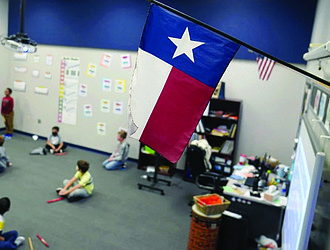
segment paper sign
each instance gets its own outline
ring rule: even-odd
[[[40,61],[40,56],[38,55],[34,55],[34,60],[33,58],[34,63],[39,63]]]
[[[20,73],[24,73],[28,70],[27,69],[26,67],[17,66],[16,65],[14,69],[16,73],[17,72]]]
[[[325,127],[330,133],[330,102],[329,102],[327,110],[327,113],[325,123]]]
[[[123,114],[123,102],[121,101],[115,101],[114,104],[113,110],[114,114]]]
[[[321,121],[323,120],[325,112],[325,108],[327,99],[327,95],[324,93],[322,93],[319,106],[320,107],[319,110],[318,116]]]
[[[110,92],[111,90],[111,79],[105,78],[103,78],[102,81],[102,89],[103,91],[107,91]]]
[[[53,56],[49,54],[46,56],[45,64],[50,66],[51,65],[53,64]]]
[[[122,55],[121,58],[121,64],[122,68],[126,69],[127,68],[131,68],[131,57],[128,53],[127,55]]]
[[[106,135],[106,124],[102,122],[98,122],[97,125],[97,134],[102,135]]]
[[[315,111],[316,115],[318,110],[319,104],[321,93],[321,91],[319,90],[317,90],[314,103],[314,113]]]
[[[86,75],[90,77],[94,77],[96,76],[96,72],[97,66],[96,64],[89,63],[87,67]]]
[[[27,53],[14,53],[14,59],[20,61],[26,61],[27,59]]]
[[[32,76],[36,78],[38,78],[40,73],[39,70],[32,70]]]
[[[18,80],[15,80],[14,82],[13,89],[16,91],[25,92],[26,90],[26,83],[22,81]]]
[[[51,72],[45,72],[44,77],[46,79],[51,79],[52,77],[52,76]]]
[[[79,89],[79,96],[84,97],[88,96],[87,95],[87,85],[85,84],[80,84]]]
[[[37,86],[39,87],[35,87],[35,93],[40,94],[48,95],[48,88],[41,86]]]
[[[104,99],[102,99],[101,102],[101,112],[110,112],[110,100]]]
[[[115,88],[115,92],[118,93],[125,93],[126,87],[126,80],[121,79],[117,79],[119,80],[116,80]]]
[[[85,117],[92,117],[92,106],[88,104],[86,104],[85,106],[84,104],[83,112]]]
[[[113,56],[108,53],[104,53],[101,60],[100,65],[105,67],[109,67],[111,63],[112,57]]]

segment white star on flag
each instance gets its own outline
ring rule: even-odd
[[[172,59],[183,54],[187,54],[186,55],[193,63],[194,61],[193,51],[192,50],[199,46],[204,44],[204,42],[199,42],[190,40],[190,36],[189,31],[187,26],[181,38],[178,38],[168,37],[177,47],[173,56]]]

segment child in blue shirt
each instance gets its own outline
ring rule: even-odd
[[[9,231],[5,233],[3,233],[4,226],[5,224],[4,213],[8,212],[10,208],[11,203],[9,198],[8,197],[4,197],[0,199],[0,250],[16,249],[18,246],[22,245],[25,240],[25,238],[21,236],[18,237],[18,235],[17,231]]]

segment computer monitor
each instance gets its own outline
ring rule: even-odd
[[[326,154],[314,151],[312,143],[304,121],[302,119],[299,135],[299,139],[294,164],[287,205],[282,230],[282,250],[307,250],[315,207],[316,202],[321,181],[321,177],[324,164],[325,155]]]

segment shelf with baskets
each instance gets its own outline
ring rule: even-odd
[[[212,148],[211,162],[212,166],[212,171],[226,175],[230,175],[233,170],[232,168],[234,164],[236,151],[238,143],[238,138],[241,118],[242,104],[242,100],[212,99],[210,101],[208,115],[203,115],[192,138],[192,140],[206,139]],[[186,175],[189,175],[189,170],[186,163]]]
[[[154,168],[155,166],[156,155],[155,155],[154,151],[141,142],[140,145],[139,155],[138,164],[138,169],[142,170],[146,170],[149,168]],[[175,172],[176,164],[172,163],[163,157],[160,157],[159,164],[159,169],[158,174],[169,176],[173,176]]]

